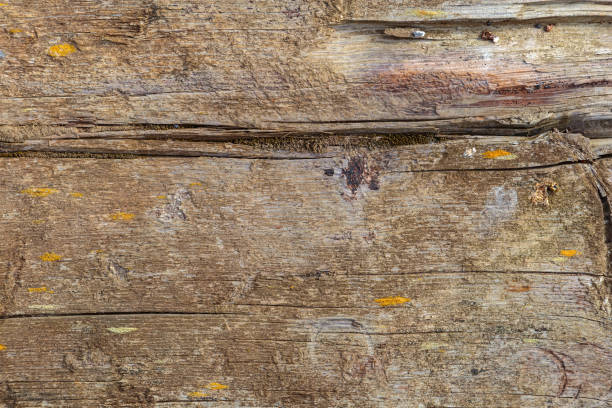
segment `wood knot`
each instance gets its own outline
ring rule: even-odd
[[[349,162],[346,168],[342,169],[342,173],[345,177],[347,186],[353,194],[356,193],[361,184],[367,184],[370,190],[379,190],[378,167],[370,165],[364,157],[356,156],[349,160]]]
[[[530,201],[535,205],[539,205],[547,207],[550,205],[549,198],[552,194],[556,193],[560,189],[557,183],[550,179],[546,179],[536,183],[534,191],[530,196]]]

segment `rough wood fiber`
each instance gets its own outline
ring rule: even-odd
[[[608,255],[610,160],[594,158],[586,140],[577,135],[554,134],[517,143],[466,141],[388,148],[327,151],[324,157],[296,158],[277,155],[267,159],[218,157],[176,158],[155,157],[115,160],[39,158],[3,158],[0,186],[3,239],[0,243],[0,345],[0,403],[17,407],[51,406],[392,407],[607,407],[612,402],[612,341]],[[559,186],[546,208],[529,201],[538,182],[552,178]]]
[[[204,2],[158,0],[100,1],[86,0],[18,0],[0,5],[0,23],[5,30],[0,35],[0,124],[77,125],[105,124],[136,125],[156,123],[205,126],[204,133],[258,130],[308,132],[359,130],[424,130],[451,133],[534,135],[545,129],[570,127],[591,136],[609,136],[610,112],[610,18],[612,7],[609,2],[569,1],[322,1],[295,0],[291,2],[235,0]],[[422,41],[385,34],[390,28],[415,26],[429,33]],[[478,38],[484,28],[501,37],[498,45]],[[535,22],[556,23],[551,33],[534,27]]]
[[[0,407],[455,407],[608,407],[612,405],[611,212],[611,82],[612,6],[608,1],[392,0],[225,0],[213,2],[155,0],[20,0],[0,3],[0,364]],[[598,140],[554,132],[535,139],[524,138],[555,128],[568,129]],[[534,192],[548,195],[549,206],[533,204]],[[497,44],[479,39],[483,29],[500,38]],[[426,32],[423,40],[412,37],[416,29]],[[535,24],[553,24],[548,32]]]

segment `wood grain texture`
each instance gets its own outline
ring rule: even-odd
[[[17,0],[0,7],[0,22],[5,30],[0,36],[0,123],[7,125],[124,125],[157,124],[204,126],[212,134],[229,130],[295,132],[392,131],[408,130],[447,133],[534,135],[551,128],[570,128],[593,137],[609,136],[610,114],[610,17],[612,9],[608,2],[510,1],[296,1],[291,2],[234,0],[210,3],[158,0],[107,1]],[[384,32],[397,27],[416,27],[430,33],[422,40],[395,37]],[[486,29],[501,37],[498,45],[479,39],[480,32]],[[551,33],[534,27],[535,22],[556,23]]]
[[[213,2],[154,0],[14,0],[0,6],[0,407],[404,407],[435,408],[544,407],[600,408],[612,406],[612,224],[611,3],[607,1],[445,0],[224,0]],[[480,39],[483,29],[500,38],[497,43]],[[424,39],[413,38],[414,30],[425,31]]]
[[[0,189],[3,239],[0,245],[0,345],[0,403],[17,407],[52,406],[395,407],[400,406],[453,407],[607,407],[612,400],[612,342],[608,248],[610,159],[598,159],[581,136],[556,133],[512,143],[476,140],[376,149],[329,150],[323,157],[283,157],[280,151],[268,158],[200,157],[113,159],[3,158]],[[560,186],[547,207],[534,205],[529,199],[539,181],[552,179]]]

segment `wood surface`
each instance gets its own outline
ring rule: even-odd
[[[610,199],[612,192],[612,2],[541,0],[223,0],[219,1],[157,0],[8,0],[0,5],[0,407],[384,407],[451,408],[530,407],[604,408],[612,406],[612,213]]]
[[[433,131],[454,134],[536,135],[551,128],[568,129],[591,136],[609,137],[611,62],[610,55],[612,6],[608,1],[441,0],[293,0],[289,2],[238,0],[207,2],[156,0],[69,0],[15,0],[0,6],[0,23],[5,30],[0,35],[0,124],[21,126],[27,124],[68,126],[78,133],[95,126],[128,125],[137,128],[154,124],[196,128],[200,135],[207,136],[228,132]],[[393,35],[394,28],[417,28],[429,33],[422,41]],[[479,39],[481,31],[489,30],[501,39],[497,44]],[[538,24],[556,24],[550,33],[534,26]],[[62,126],[56,132],[67,132]]]
[[[555,133],[511,143],[480,139],[380,148],[327,149],[316,157],[292,157],[277,150],[270,157],[144,157],[119,159],[36,157],[5,157],[0,161],[3,177],[0,186],[3,239],[0,243],[0,345],[0,402],[11,407],[59,406],[386,407],[608,407],[612,400],[612,339],[609,261],[609,186],[612,181],[610,159],[595,155],[588,140],[579,135]],[[529,201],[538,182],[549,179],[559,184],[547,207]]]

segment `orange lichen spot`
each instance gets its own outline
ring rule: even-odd
[[[45,252],[44,254],[40,256],[40,259],[43,261],[48,262],[52,262],[60,260],[62,257],[61,255],[51,252]]]
[[[83,196],[83,194],[78,192],[74,192],[70,193],[71,196],[77,198],[82,198]]]
[[[26,194],[31,196],[34,197],[45,197],[50,195],[51,194],[56,193],[59,191],[57,189],[49,188],[29,188],[21,191],[22,194]]]
[[[48,55],[52,56],[53,57],[63,57],[75,52],[77,50],[76,49],[73,45],[66,43],[62,44],[59,44],[52,46],[48,49]]]
[[[134,214],[130,213],[122,212],[118,212],[110,215],[111,219],[114,220],[131,220],[133,217],[134,219]]]
[[[165,195],[157,195],[156,198],[159,199],[165,199],[168,197]]]
[[[1,344],[0,345],[0,351],[7,349],[5,348],[7,347]]]
[[[40,287],[36,288],[28,288],[28,292],[31,293],[48,293],[52,294],[55,292],[52,290],[50,290],[46,287]]]
[[[290,289],[295,289],[295,287],[296,286],[292,285],[291,284]]]
[[[196,391],[197,392],[191,392],[186,395],[191,398],[201,398],[206,397],[209,395],[204,393]]]
[[[20,33],[24,30],[22,30],[18,28],[12,28],[14,29],[10,29],[7,31],[11,34],[15,34]]]
[[[411,299],[405,297],[397,296],[393,296],[395,297],[390,297],[375,299],[375,300],[379,305],[384,307],[387,306],[402,304],[406,302],[409,302]]]
[[[99,250],[95,250],[95,253],[100,254],[98,253],[102,253],[105,251],[101,249],[97,249]]]
[[[510,152],[503,150],[499,149],[497,150],[491,151],[487,151],[483,153],[482,154],[483,157],[489,159],[495,159],[502,158],[510,156],[514,156]]]
[[[528,285],[524,285],[520,286],[509,286],[506,290],[510,292],[526,292],[530,290],[532,288]]]
[[[228,385],[226,385],[214,382],[210,382],[206,387],[212,390],[216,390],[227,389],[228,387]]]
[[[440,11],[432,10],[426,10],[418,9],[411,12],[415,15],[421,17],[432,18],[438,16],[444,15],[444,12]]]
[[[188,185],[192,186],[199,186],[203,185],[199,182],[193,182]]]
[[[576,255],[581,255],[579,254],[581,253],[576,250],[561,250],[560,253],[560,255],[567,257],[572,257]]]

